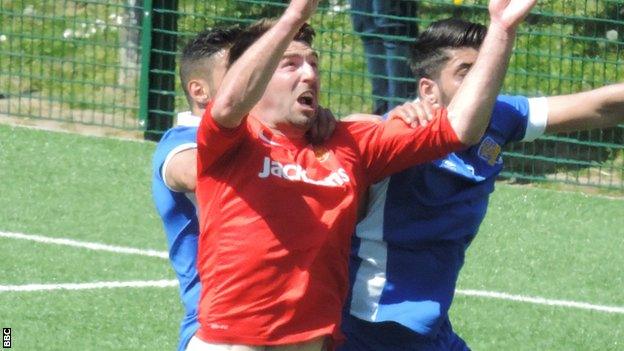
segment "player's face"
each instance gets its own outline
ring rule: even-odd
[[[318,71],[318,55],[309,45],[294,40],[289,46],[282,57],[274,74],[271,79],[263,96],[258,105],[261,109],[262,113],[266,114],[263,118],[280,129],[293,127],[299,130],[307,131],[314,120],[318,107],[319,82]]]
[[[435,80],[439,88],[434,90],[437,91],[437,100],[444,106],[448,106],[466,76],[476,60],[478,55],[478,51],[472,48],[462,48],[458,49],[448,50],[449,59],[442,69],[439,78]]]

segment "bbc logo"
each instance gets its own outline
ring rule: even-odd
[[[3,348],[11,348],[11,328],[3,328]]]

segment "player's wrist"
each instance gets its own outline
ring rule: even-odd
[[[301,27],[309,18],[298,12],[291,10],[287,10],[280,18],[277,25],[281,24],[290,29],[294,31],[298,31]]]
[[[492,37],[500,41],[509,42],[513,42],[515,39],[517,31],[517,26],[511,26],[492,19],[488,27],[487,35]]]

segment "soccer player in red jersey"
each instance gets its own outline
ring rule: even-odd
[[[373,183],[393,173],[419,163],[430,161],[479,141],[488,123],[491,109],[506,70],[517,25],[533,6],[536,0],[490,0],[492,22],[478,58],[447,110],[440,110],[435,118],[424,127],[410,128],[399,120],[377,123],[354,122],[338,124],[332,137],[319,145],[311,145],[304,137],[318,113],[318,54],[310,47],[314,31],[305,23],[317,8],[318,0],[292,0],[282,17],[274,23],[264,22],[251,26],[230,50],[230,67],[214,99],[207,107],[198,130],[198,177],[196,194],[199,206],[200,232],[198,255],[198,269],[202,285],[199,309],[200,328],[189,344],[188,350],[322,350],[327,340],[337,338],[342,306],[347,290],[347,259],[360,193]]]

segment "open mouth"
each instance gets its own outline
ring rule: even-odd
[[[306,106],[310,108],[314,108],[314,104],[315,100],[314,94],[312,92],[308,91],[309,92],[305,92],[298,97],[297,102],[302,105]]]

